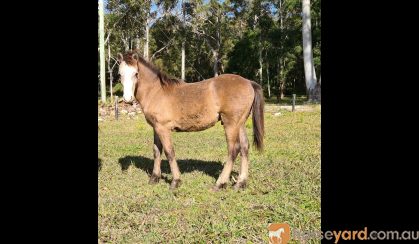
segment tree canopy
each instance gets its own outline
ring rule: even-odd
[[[144,54],[146,24],[149,28],[148,55],[150,61],[167,73],[175,77],[181,78],[181,52],[182,42],[185,41],[185,82],[195,82],[224,73],[234,73],[262,84],[266,95],[276,96],[279,100],[284,95],[294,93],[305,95],[307,91],[304,76],[303,44],[302,35],[302,7],[301,0],[276,0],[270,1],[256,0],[109,0],[105,2],[105,45],[109,45],[110,51],[112,57],[131,49],[138,49],[140,53]],[[321,74],[321,0],[311,0],[311,23],[313,58],[315,72],[319,78]],[[110,67],[115,67],[116,58],[110,58]],[[117,77],[117,70],[113,69],[113,77]]]

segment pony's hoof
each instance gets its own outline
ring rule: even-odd
[[[152,174],[149,180],[149,184],[153,185],[158,183],[160,178],[160,177],[155,174]]]
[[[215,186],[212,187],[208,190],[211,192],[217,192],[221,189],[219,187]]]
[[[238,182],[234,185],[234,189],[236,190],[245,189],[247,184],[246,181],[241,181],[243,182]]]
[[[173,190],[179,187],[181,183],[181,180],[179,179],[175,179],[177,180],[173,180],[170,186],[170,190]]]
[[[227,185],[227,183],[222,183],[224,184],[216,185],[211,189],[213,192],[217,192],[221,189],[226,189]]]

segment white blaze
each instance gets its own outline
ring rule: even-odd
[[[119,72],[121,76],[121,82],[123,86],[123,97],[125,101],[130,102],[135,99],[134,98],[134,91],[137,80],[136,73],[137,75],[137,69],[134,67],[128,65],[124,62],[121,62]]]

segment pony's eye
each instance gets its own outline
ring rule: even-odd
[[[135,77],[138,78],[138,73],[139,72],[135,73]]]

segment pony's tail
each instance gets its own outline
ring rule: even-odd
[[[261,86],[255,82],[251,82],[253,88],[255,92],[255,95],[252,107],[253,111],[252,113],[253,131],[253,143],[257,150],[261,152],[263,151],[264,123],[264,100],[263,91]]]

